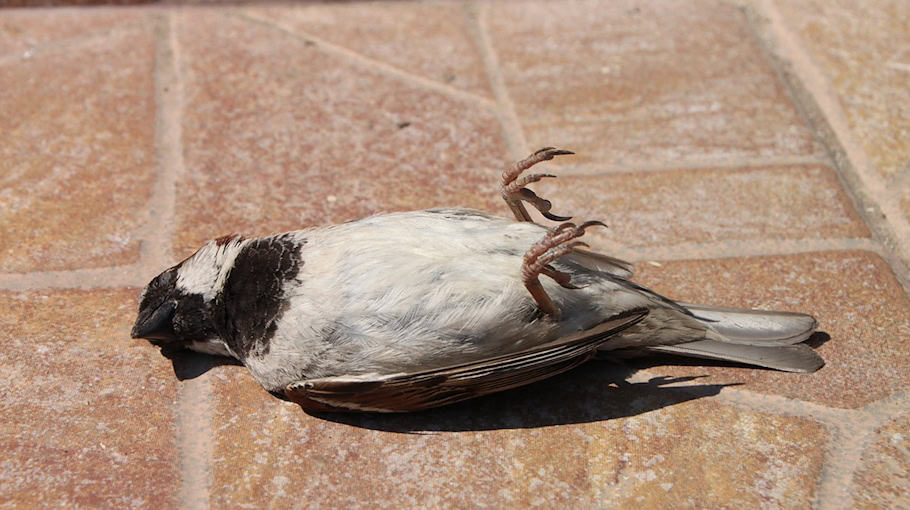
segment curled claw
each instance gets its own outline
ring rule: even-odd
[[[561,286],[568,289],[576,290],[581,288],[571,283],[571,275],[567,273],[557,270],[548,264],[543,267],[540,272],[554,280]]]
[[[539,280],[541,274],[548,276],[561,286],[568,289],[577,289],[582,288],[571,283],[571,275],[553,267],[551,263],[580,247],[590,247],[587,243],[572,240],[583,236],[586,228],[593,226],[607,226],[603,223],[595,220],[585,222],[579,225],[569,222],[563,223],[549,230],[540,241],[531,246],[524,256],[521,272],[524,284],[542,312],[554,320],[559,319],[559,310],[542,286]]]
[[[554,147],[544,147],[534,152],[528,159],[535,157],[542,157],[541,161],[544,160],[548,160],[558,155],[572,155],[575,153],[567,150],[558,149]]]
[[[524,187],[528,184],[539,181],[545,178],[555,178],[553,174],[536,174],[520,177],[523,172],[534,165],[543,161],[550,160],[559,155],[567,155],[574,154],[570,151],[563,150],[552,147],[544,147],[507,169],[503,171],[500,186],[500,192],[518,221],[532,221],[521,201],[527,202],[537,209],[545,217],[553,221],[565,221],[571,218],[557,215],[549,212],[552,206],[551,202],[539,197],[532,191]]]
[[[592,226],[600,226],[608,229],[608,225],[601,221],[597,220],[590,220],[581,224],[577,229],[581,230],[583,234],[586,229]]]
[[[506,188],[507,191],[516,191],[522,188],[526,185],[535,182],[537,182],[545,178],[555,178],[558,176],[551,174],[533,174],[529,175],[523,176],[510,184]]]
[[[531,190],[527,188],[521,188],[514,194],[522,200],[529,203],[545,217],[553,221],[568,221],[573,217],[567,217],[556,215],[550,212],[552,205],[550,201],[542,198],[537,195]]]
[[[548,219],[555,221],[564,221],[568,220],[572,218],[571,216],[567,217],[555,215],[544,210],[538,209],[541,214]]]

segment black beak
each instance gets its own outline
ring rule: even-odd
[[[131,331],[131,337],[135,339],[141,338],[161,341],[156,343],[165,343],[176,340],[176,335],[173,328],[173,320],[177,307],[176,301],[171,300],[167,300],[150,314],[140,314]]]

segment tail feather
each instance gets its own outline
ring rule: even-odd
[[[737,362],[784,371],[806,373],[816,371],[824,365],[824,360],[810,347],[804,343],[815,331],[817,323],[813,316],[797,313],[736,309],[678,303],[690,312],[706,329],[705,338],[696,341],[667,345],[658,345],[611,351],[610,355],[621,357],[634,356],[649,352],[666,353],[697,358]]]
[[[709,336],[714,340],[737,344],[757,346],[792,345],[805,341],[813,334],[817,326],[816,320],[810,315],[798,313],[737,309],[679,303],[689,310],[707,326],[721,337]]]
[[[688,343],[665,346],[655,346],[644,349],[653,352],[668,353],[698,358],[731,361],[791,372],[810,373],[818,370],[826,363],[810,346],[803,344],[790,345],[760,346],[727,343],[711,340],[702,340]]]

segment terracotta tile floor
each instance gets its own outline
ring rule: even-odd
[[[133,7],[0,8],[0,416],[0,508],[50,506],[170,508],[306,507],[681,508],[910,508],[910,135],[910,9],[901,1],[661,0],[582,1],[418,2],[182,6],[164,2]],[[705,366],[671,359],[642,359],[624,367],[597,361],[548,382],[429,412],[395,416],[314,416],[261,390],[243,368],[198,354],[166,358],[148,344],[128,339],[139,289],[149,278],[214,236],[235,231],[253,235],[345,220],[380,211],[460,204],[507,215],[495,187],[502,166],[545,144],[578,152],[548,166],[563,178],[536,186],[558,213],[605,219],[612,228],[589,238],[602,249],[637,262],[637,280],[679,299],[737,306],[791,309],[816,314],[824,331],[814,341],[828,365],[815,375],[794,375],[719,364]]]

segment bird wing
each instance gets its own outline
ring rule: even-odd
[[[307,410],[318,411],[405,412],[436,407],[528,384],[562,373],[594,357],[597,347],[621,331],[638,322],[648,314],[647,309],[635,309],[610,318],[591,328],[536,347],[505,355],[464,364],[419,372],[382,375],[339,376],[304,380],[289,385],[284,392],[285,396]]]
[[[589,269],[605,272],[626,279],[630,278],[633,274],[634,268],[633,264],[623,260],[596,252],[580,248],[575,248],[567,255],[563,257]]]

